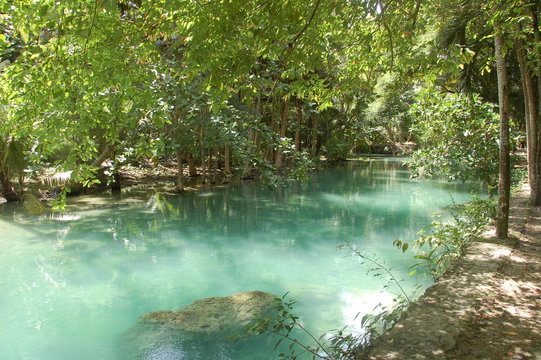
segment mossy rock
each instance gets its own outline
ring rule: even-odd
[[[141,316],[136,324],[123,334],[120,340],[122,359],[161,359],[164,354],[163,359],[185,359],[198,360],[231,359],[235,358],[245,351],[251,351],[262,346],[254,346],[254,342],[268,341],[267,337],[255,337],[235,343],[227,338],[233,335],[243,335],[246,328],[254,324],[256,320],[255,314],[266,315],[271,313],[275,305],[275,295],[258,291],[251,291],[231,295],[226,297],[214,297],[198,300],[182,309],[174,311],[160,311],[148,313]],[[271,350],[273,344],[268,344]]]
[[[195,302],[178,311],[161,311],[148,313],[140,317],[139,322],[150,324],[158,324],[165,327],[195,334],[216,334],[231,331],[241,330],[252,323],[254,319],[254,314],[260,314],[268,312],[272,309],[275,296],[268,293],[257,291],[253,291],[234,294],[226,297],[214,297],[202,299]]]
[[[37,197],[31,194],[24,194],[22,198],[22,205],[25,210],[33,214],[40,214],[44,212],[49,210],[49,208],[42,203]]]

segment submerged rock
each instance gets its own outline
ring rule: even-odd
[[[189,333],[198,334],[216,334],[242,330],[254,321],[254,314],[260,314],[268,312],[272,309],[275,296],[268,293],[257,291],[252,291],[234,294],[226,297],[214,297],[202,299],[195,302],[178,311],[164,311],[152,312],[144,315],[139,318],[139,322],[150,324],[158,324],[168,328],[174,329]]]
[[[23,195],[22,200],[22,205],[25,210],[33,214],[40,214],[48,210],[48,209],[36,196],[27,193]]]
[[[233,335],[242,335],[247,327],[255,323],[256,319],[255,314],[264,315],[270,314],[274,307],[274,295],[259,291],[251,291],[231,295],[226,297],[212,297],[198,300],[182,309],[174,311],[160,311],[148,313],[141,316],[136,324],[129,329],[121,338],[121,347],[122,359],[158,360],[162,359],[166,360],[178,359],[201,360],[230,359],[241,358],[241,353],[262,347],[249,342],[269,341],[264,337],[256,337],[236,343],[227,338]]]

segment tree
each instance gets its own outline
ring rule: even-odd
[[[420,93],[415,104],[411,109],[413,120],[413,132],[420,148],[414,152],[411,162],[418,176],[428,176],[443,175],[452,180],[472,180],[481,179],[490,188],[495,188],[498,171],[498,122],[493,106],[483,101],[481,97],[475,94],[441,93],[431,90],[427,90]]]
[[[503,52],[504,42],[502,35],[497,33],[494,37],[495,45],[495,54],[498,78],[498,87],[500,122],[499,160],[498,213],[496,224],[496,236],[500,238],[506,238],[508,230],[509,211],[510,199],[510,177],[509,136],[509,104],[508,83],[505,56]]]
[[[285,176],[295,166],[305,167],[307,153],[314,157],[343,158],[355,148],[376,141],[391,145],[409,139],[410,105],[417,88],[436,86],[459,92],[457,65],[476,70],[487,68],[484,53],[494,53],[485,37],[493,30],[483,22],[488,17],[478,8],[493,5],[480,0],[473,5],[457,0],[461,11],[443,3],[418,0],[306,2],[251,0],[243,2],[158,1],[154,2],[97,1],[35,2],[27,0],[2,10],[3,18],[14,24],[3,35],[13,46],[2,46],[2,54],[12,62],[5,71],[12,123],[31,124],[20,139],[30,147],[25,149],[27,160],[34,167],[55,167],[60,170],[73,170],[73,180],[93,184],[100,172],[109,176],[100,179],[113,183],[121,167],[138,159],[175,160],[178,171],[178,189],[184,188],[184,163],[189,162],[192,173],[197,162],[204,178],[223,167],[227,173],[238,171],[248,177],[260,174]],[[454,44],[446,54],[435,46],[437,30],[444,24],[437,16],[458,13],[456,23],[465,28],[463,37],[449,37]],[[534,48],[533,14],[521,22],[522,53],[531,54]],[[460,163],[482,173],[489,168],[478,167],[467,157]],[[468,89],[487,90],[484,82],[475,80]],[[536,57],[524,56],[525,68],[531,69]]]

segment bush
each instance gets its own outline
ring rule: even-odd
[[[463,205],[454,205],[454,209],[450,212],[454,221],[449,222],[435,221],[428,227],[424,229],[419,233],[420,237],[412,243],[412,247],[417,252],[414,258],[422,260],[413,266],[415,272],[417,268],[423,268],[425,272],[431,275],[436,281],[462,253],[462,250],[465,245],[478,239],[492,219],[496,218],[496,203],[492,200],[484,200],[474,197],[471,201]],[[393,243],[404,251],[408,250],[409,244],[396,239]]]
[[[323,147],[323,153],[327,160],[333,162],[339,161],[346,160],[349,155],[352,144],[343,139],[338,137],[339,136],[334,135],[326,141]]]

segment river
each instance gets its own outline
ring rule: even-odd
[[[429,278],[406,276],[414,260],[392,246],[393,239],[413,240],[420,229],[431,223],[433,214],[445,214],[445,208],[454,202],[467,201],[475,188],[473,184],[452,183],[442,180],[411,181],[408,170],[398,159],[384,158],[337,165],[314,174],[309,182],[276,189],[269,189],[256,182],[245,182],[178,195],[129,188],[117,196],[108,194],[70,198],[68,210],[62,213],[31,215],[15,204],[0,204],[0,360],[110,360],[123,358],[127,352],[117,341],[144,314],[151,311],[180,309],[198,299],[254,290],[269,292],[278,296],[286,294],[297,301],[294,309],[308,330],[316,335],[348,325],[352,331],[359,331],[359,315],[369,312],[379,303],[390,303],[398,291],[393,287],[384,291],[385,279],[371,275],[359,258],[338,247],[347,240],[366,254],[378,259],[404,280],[404,286],[411,290],[418,284],[429,285]],[[226,350],[218,356],[210,346],[206,350],[170,349],[161,353],[141,357],[145,359],[255,359],[252,354],[258,353],[258,359],[275,359],[276,355],[269,341],[259,341],[229,356]]]

